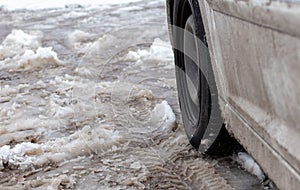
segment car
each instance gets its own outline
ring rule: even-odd
[[[269,178],[273,180],[279,189],[300,189],[300,56],[300,1],[294,0],[167,0],[167,12],[170,36],[174,54],[178,93],[183,123],[190,142],[195,148],[201,152],[207,151],[218,137],[224,125],[229,133],[235,137],[254,158],[260,165]]]

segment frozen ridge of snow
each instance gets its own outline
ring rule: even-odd
[[[244,152],[239,152],[237,156],[236,160],[242,167],[243,168],[247,171],[253,175],[255,175],[259,180],[263,181],[265,178],[265,176],[259,165],[258,165],[250,155]]]
[[[142,1],[140,0],[53,0],[49,1],[37,0],[27,0],[17,1],[5,0],[1,0],[0,2],[0,6],[4,6],[7,9],[11,11],[14,10],[23,9],[36,10],[40,9],[59,8],[63,8],[67,5],[75,5],[73,4],[84,6],[91,6],[106,5],[121,4]]]

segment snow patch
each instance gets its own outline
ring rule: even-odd
[[[263,172],[259,166],[250,155],[244,152],[239,152],[236,158],[236,160],[242,167],[243,168],[247,171],[253,175],[255,175],[259,180],[263,181],[265,178],[265,176]]]

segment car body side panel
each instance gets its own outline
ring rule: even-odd
[[[300,141],[300,99],[296,96],[300,94],[300,6],[282,2],[260,3],[255,0],[251,1],[215,0],[199,0],[202,15],[208,39],[212,62],[220,98],[220,103],[223,116],[226,122],[230,124],[230,130],[261,165],[270,178],[282,189],[297,189],[300,185],[300,151],[299,147]]]
[[[212,9],[237,18],[266,27],[294,36],[300,37],[300,21],[299,12],[300,4],[299,0],[205,0],[209,5]]]

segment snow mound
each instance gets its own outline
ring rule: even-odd
[[[45,67],[47,65],[61,65],[64,63],[59,60],[57,54],[52,49],[52,47],[41,47],[41,42],[43,34],[39,31],[31,32],[34,34],[29,34],[25,33],[21,30],[13,30],[5,39],[0,46],[0,68],[4,69],[6,68],[11,69],[24,70],[28,70]]]
[[[259,166],[250,155],[244,152],[239,152],[237,156],[236,160],[242,167],[243,168],[247,171],[251,173],[251,174],[256,176],[259,180],[263,181],[265,178],[265,176],[263,172]]]

